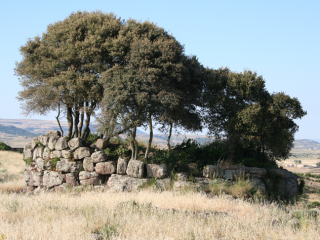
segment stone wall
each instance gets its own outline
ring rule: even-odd
[[[172,182],[168,177],[168,170],[165,164],[146,164],[137,160],[129,160],[124,158],[112,159],[105,154],[103,150],[106,146],[104,140],[98,140],[95,145],[89,146],[85,140],[80,138],[74,138],[67,142],[67,137],[61,137],[60,131],[50,131],[45,134],[33,139],[31,143],[27,144],[24,149],[24,159],[26,162],[24,176],[26,183],[25,191],[32,191],[36,189],[50,189],[61,190],[71,186],[101,185],[105,186],[112,191],[129,191],[136,190],[141,186],[147,183],[150,178],[156,179],[155,185],[163,189],[172,187],[176,190],[187,186],[191,184],[186,173],[178,173],[176,181]],[[223,169],[213,165],[207,165],[203,171],[203,177],[198,177],[194,178],[194,182],[200,186],[209,185],[210,180],[218,178],[227,181],[233,181],[240,176],[249,176],[252,182],[262,192],[266,192],[266,183],[269,187],[274,188],[273,183],[270,179],[267,179],[267,170],[262,168],[235,166]],[[286,170],[282,169],[271,170],[278,178],[277,186],[285,197],[291,198],[298,193],[298,189],[297,176]],[[193,170],[196,168],[195,163],[190,165]]]

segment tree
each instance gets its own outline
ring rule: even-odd
[[[91,117],[102,98],[103,92],[103,87],[98,81],[100,74],[115,64],[114,60],[110,53],[113,39],[117,37],[123,21],[112,14],[105,14],[99,11],[89,13],[85,12],[72,13],[69,17],[62,21],[49,25],[46,32],[42,34],[42,37],[36,37],[28,40],[26,44],[19,49],[23,57],[21,62],[16,63],[15,74],[21,77],[19,80],[23,90],[19,92],[19,100],[23,102],[22,107],[26,114],[46,114],[52,110],[61,109],[64,114],[66,114],[69,126],[68,137],[88,137],[90,131],[89,126]]]
[[[297,124],[292,120],[302,118],[306,113],[302,108],[298,99],[289,96],[283,93],[270,94],[265,88],[265,82],[262,77],[250,71],[245,71],[241,73],[232,72],[226,68],[224,69],[212,70],[208,69],[208,79],[204,96],[204,107],[206,123],[211,134],[221,137],[226,137],[228,142],[231,157],[234,161],[238,161],[242,157],[252,157],[261,161],[272,161],[286,159],[289,155],[294,139],[294,135],[298,128]]]

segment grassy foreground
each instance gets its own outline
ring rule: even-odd
[[[221,194],[208,198],[206,194],[195,192],[173,192],[169,191],[157,192],[148,189],[133,193],[116,193],[89,190],[78,192],[71,190],[64,193],[46,192],[40,192],[36,194],[10,193],[6,190],[17,190],[23,186],[22,172],[24,164],[21,153],[1,152],[1,169],[7,169],[6,179],[0,184],[0,239],[92,239],[92,233],[101,233],[104,239],[230,239],[319,239],[320,228],[319,216],[311,216],[305,213],[305,207],[300,204],[281,206],[277,204],[264,203],[257,200],[234,199],[227,195]],[[300,223],[296,225],[291,223],[294,216],[300,219]]]

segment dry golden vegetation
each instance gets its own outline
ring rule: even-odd
[[[9,152],[0,152],[1,169],[6,169],[8,174],[5,182],[0,184],[11,184],[11,188],[1,185],[0,198],[0,239],[91,239],[93,233],[101,233],[105,239],[243,239],[318,239],[320,231],[319,217],[304,214],[305,207],[300,204],[281,206],[257,200],[245,200],[241,198],[234,199],[228,195],[222,194],[209,197],[205,193],[190,191],[177,192],[167,191],[160,192],[146,189],[138,192],[124,193],[113,193],[109,191],[99,191],[88,188],[84,192],[77,188],[69,189],[65,192],[41,192],[30,194],[4,191],[2,190],[17,189],[23,187],[22,173],[24,164],[21,154]],[[293,215],[301,220],[297,226],[291,223]]]

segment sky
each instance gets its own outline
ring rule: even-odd
[[[29,116],[22,115],[19,101],[15,98],[22,89],[19,84],[18,77],[14,75],[15,62],[19,62],[22,58],[19,51],[19,47],[25,44],[29,38],[40,36],[45,32],[48,25],[63,20],[73,12],[101,10],[106,13],[112,12],[121,18],[126,20],[130,18],[143,21],[147,20],[155,23],[169,32],[184,46],[186,55],[196,55],[203,65],[215,69],[222,67],[228,67],[233,71],[242,72],[245,68],[255,71],[265,79],[268,92],[284,92],[292,97],[297,97],[308,114],[296,122],[300,127],[295,136],[296,139],[320,139],[320,109],[318,105],[320,101],[320,77],[318,72],[320,68],[320,0],[300,1],[291,0],[245,1],[240,0],[208,1],[202,0],[194,1],[182,0],[142,1],[138,0],[132,1],[124,0],[120,1],[96,0],[85,1],[79,0],[48,0],[44,1],[30,0],[12,0],[1,2],[2,11],[0,15],[1,36],[0,41],[0,100],[1,104],[0,118],[7,119],[32,119],[55,120],[55,112],[44,116],[35,115]]]

